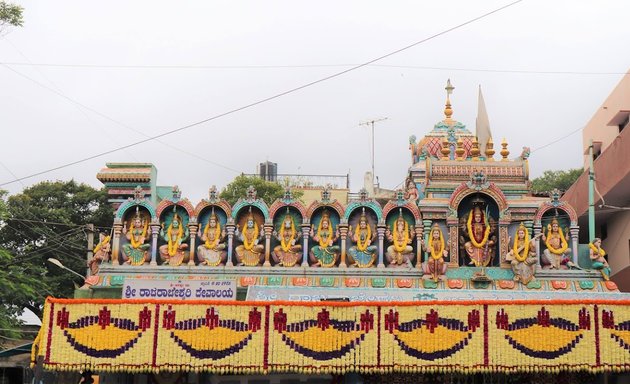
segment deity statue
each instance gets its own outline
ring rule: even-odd
[[[111,236],[100,233],[99,236],[99,242],[93,250],[93,254],[92,258],[88,261],[87,265],[90,271],[90,275],[93,276],[98,274],[101,263],[109,261],[111,252]]]
[[[494,247],[497,241],[495,235],[496,227],[494,221],[489,218],[487,212],[484,213],[479,205],[475,205],[474,208],[469,211],[468,215],[460,220],[460,232],[462,235],[459,242],[464,244],[464,250],[470,259],[470,263],[478,267],[484,267],[490,264],[494,256]]]
[[[310,235],[314,242],[319,243],[311,248],[311,249],[309,258],[313,267],[326,267],[326,268],[335,266],[340,253],[340,247],[336,245],[333,245],[339,237],[339,232],[333,228],[333,226],[328,211],[323,212],[316,231],[315,230],[314,226],[311,226]]]
[[[302,258],[302,247],[299,243],[300,236],[299,235],[293,218],[287,208],[287,212],[280,225],[279,231],[274,231],[274,235],[280,243],[280,244],[273,248],[272,258],[278,265],[287,267],[300,266]]]
[[[429,236],[428,247],[425,243],[424,239],[421,240],[422,250],[429,253],[428,259],[422,263],[423,278],[430,278],[436,282],[443,277],[447,269],[447,265],[444,258],[448,257],[448,250],[447,243],[442,232],[442,231],[436,222],[432,227]]]
[[[610,280],[610,276],[611,270],[605,256],[607,255],[605,251],[601,247],[602,240],[599,238],[594,238],[592,242],[589,245],[589,251],[593,269],[599,270],[602,276],[606,281]]]
[[[512,248],[506,255],[505,260],[510,262],[512,270],[514,274],[514,281],[518,281],[525,285],[526,285],[531,281],[535,280],[535,273],[537,260],[535,246],[535,241],[541,234],[536,236],[532,239],[530,238],[528,229],[521,223],[518,227]],[[512,240],[508,239],[508,243]]]
[[[168,243],[159,247],[160,256],[164,262],[163,265],[177,266],[181,265],[184,260],[188,255],[185,253],[189,246],[185,242],[189,237],[189,229],[182,221],[179,215],[175,211],[171,220],[171,221],[165,231],[165,222],[162,223],[159,236]]]
[[[264,238],[264,231],[254,217],[250,208],[250,209],[245,221],[245,228],[241,229],[239,224],[237,224],[235,235],[242,243],[235,248],[237,261],[238,265],[253,266],[261,265],[264,261],[265,257],[264,253],[265,249],[264,245],[258,243]]]
[[[409,225],[402,215],[402,209],[400,209],[398,218],[392,223],[391,231],[388,227],[386,231],[386,237],[392,244],[387,248],[386,257],[389,263],[388,266],[391,267],[405,266],[412,269],[412,261],[414,257],[413,247],[411,245],[413,238],[415,234],[409,229]]]
[[[377,258],[377,246],[371,244],[376,236],[376,233],[371,226],[365,213],[365,208],[363,210],[356,227],[349,226],[350,239],[355,245],[349,248],[348,252],[349,258],[349,265],[361,268],[367,268],[372,266],[375,262]]]
[[[197,255],[202,265],[215,266],[225,265],[227,257],[226,244],[223,240],[225,239],[226,233],[224,228],[222,228],[218,217],[214,212],[214,207],[210,216],[206,224],[203,229],[199,228],[198,235],[203,243],[197,247]]]
[[[409,201],[415,202],[418,200],[419,196],[419,192],[416,185],[410,177],[408,177],[405,184],[405,191],[404,198]]]
[[[542,239],[546,246],[546,248],[543,252],[542,261],[546,269],[565,269],[574,267],[574,265],[571,261],[571,248],[568,247],[568,243],[565,237],[563,230],[560,228],[558,220],[555,217],[547,227],[547,233],[542,233]]]
[[[150,247],[150,244],[144,244],[149,239],[151,234],[151,230],[149,226],[149,220],[141,216],[137,207],[136,209],[136,214],[129,222],[130,229],[127,228],[127,223],[124,224],[122,231],[129,243],[122,246],[122,255],[124,262],[135,266],[142,265],[146,262],[150,261],[150,255],[148,251]]]

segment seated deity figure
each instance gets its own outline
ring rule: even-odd
[[[167,243],[159,247],[159,252],[164,265],[177,266],[181,265],[184,260],[188,256],[186,251],[188,248],[188,244],[184,242],[189,238],[189,229],[182,221],[180,217],[177,213],[174,213],[170,223],[165,231],[165,222],[162,223],[159,235]]]
[[[412,261],[414,257],[413,247],[411,245],[414,235],[414,233],[410,231],[408,222],[404,218],[402,215],[402,210],[399,210],[399,216],[392,224],[391,230],[388,228],[386,232],[386,237],[392,244],[387,248],[386,257],[389,263],[387,267],[403,267],[412,268]]]
[[[264,231],[254,217],[250,209],[246,219],[245,224],[245,228],[241,229],[239,224],[236,226],[235,237],[243,243],[235,248],[236,253],[237,265],[254,266],[260,265],[264,262],[265,256],[265,246],[258,243],[264,239]]]
[[[197,255],[201,265],[216,266],[225,265],[227,257],[226,244],[224,241],[226,234],[225,229],[222,228],[218,217],[214,212],[214,208],[203,230],[199,229],[198,235],[203,243],[197,247]]]
[[[361,268],[367,268],[373,266],[377,258],[377,246],[371,245],[376,235],[376,234],[369,222],[364,209],[363,210],[356,227],[349,226],[349,232],[351,241],[355,244],[348,249],[349,261],[348,259],[349,266],[353,266]]]
[[[465,223],[460,223],[460,232],[462,235],[459,242],[464,244],[464,250],[470,259],[469,263],[478,267],[484,267],[490,264],[494,256],[494,247],[496,243],[495,226],[486,213],[483,212],[479,205],[475,205],[475,207],[469,211]]]
[[[561,227],[560,229],[558,220],[554,218],[547,226],[547,232],[542,234],[542,239],[546,246],[546,248],[543,252],[542,263],[544,268],[549,269],[564,269],[571,268],[575,266],[571,261],[571,256],[572,250],[568,247],[568,243]]]
[[[148,251],[151,245],[144,243],[151,238],[151,230],[147,219],[143,218],[140,214],[138,210],[136,210],[136,214],[130,221],[130,229],[127,228],[127,223],[124,224],[122,231],[129,243],[122,246],[122,255],[124,262],[135,266],[142,265],[146,262],[150,261],[150,255]]]
[[[592,264],[593,269],[599,270],[602,276],[606,281],[610,280],[610,276],[611,270],[605,256],[607,255],[603,248],[601,246],[602,240],[599,238],[594,238],[593,240],[589,245],[589,251],[590,257]]]
[[[431,279],[436,282],[440,279],[443,279],[447,269],[447,265],[445,259],[448,255],[447,243],[443,235],[442,231],[436,222],[432,227],[429,236],[428,245],[426,245],[424,239],[421,240],[422,250],[429,253],[429,256],[426,261],[422,263],[423,279]]]
[[[100,269],[100,265],[104,262],[109,261],[111,252],[111,236],[106,235],[102,233],[99,236],[99,242],[96,246],[93,251],[93,257],[88,261],[87,265],[90,271],[91,276],[97,275]]]
[[[300,266],[302,258],[302,247],[299,243],[300,236],[298,234],[293,217],[288,211],[281,223],[279,231],[274,231],[274,235],[280,243],[280,244],[273,248],[272,257],[277,265],[287,267]]]
[[[536,264],[537,260],[535,246],[535,241],[541,234],[534,237],[535,238],[530,238],[528,229],[521,223],[518,227],[512,248],[505,256],[505,260],[510,262],[512,270],[514,274],[514,280],[526,285],[535,279]],[[508,239],[508,243],[512,240]]]
[[[322,267],[327,268],[335,266],[340,254],[340,247],[334,244],[337,240],[339,236],[338,230],[336,231],[333,227],[328,211],[324,211],[316,229],[311,225],[310,236],[317,245],[313,246],[310,251],[309,258],[313,267]]]

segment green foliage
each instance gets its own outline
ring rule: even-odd
[[[23,26],[23,15],[22,17],[23,9],[21,6],[15,4],[9,3],[3,0],[0,0],[0,32],[6,26]]]
[[[562,170],[556,171],[548,170],[544,171],[543,175],[532,180],[532,190],[539,193],[549,192],[556,188],[562,192],[566,191],[579,177],[583,173],[583,169],[579,168],[571,169],[566,171]]]
[[[282,197],[284,193],[284,187],[276,183],[270,182],[254,176],[239,175],[220,192],[220,197],[228,201],[232,206],[241,198],[245,198],[248,187],[252,186],[256,189],[258,198],[264,200],[268,205],[272,203],[277,199]],[[293,198],[298,199],[304,194],[300,191],[293,191]]]

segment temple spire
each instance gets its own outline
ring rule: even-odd
[[[482,93],[481,86],[479,86],[478,107],[478,111],[476,121],[476,134],[477,138],[480,148],[480,153],[485,153],[488,140],[492,138],[489,120],[484,100]]]
[[[451,107],[450,96],[452,93],[454,89],[454,88],[448,78],[447,83],[445,90],[447,91],[447,95],[445,107],[444,112],[445,116],[445,120],[444,120],[447,124],[451,122],[452,122],[452,118],[453,111]]]

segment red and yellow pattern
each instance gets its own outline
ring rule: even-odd
[[[132,372],[184,371],[228,373],[307,372],[331,373],[358,372],[547,372],[587,370],[593,372],[630,370],[630,301],[612,300],[587,301],[579,300],[364,303],[228,302],[207,301],[175,302],[152,300],[79,300],[47,299],[43,323],[32,357],[51,370],[82,370]]]

